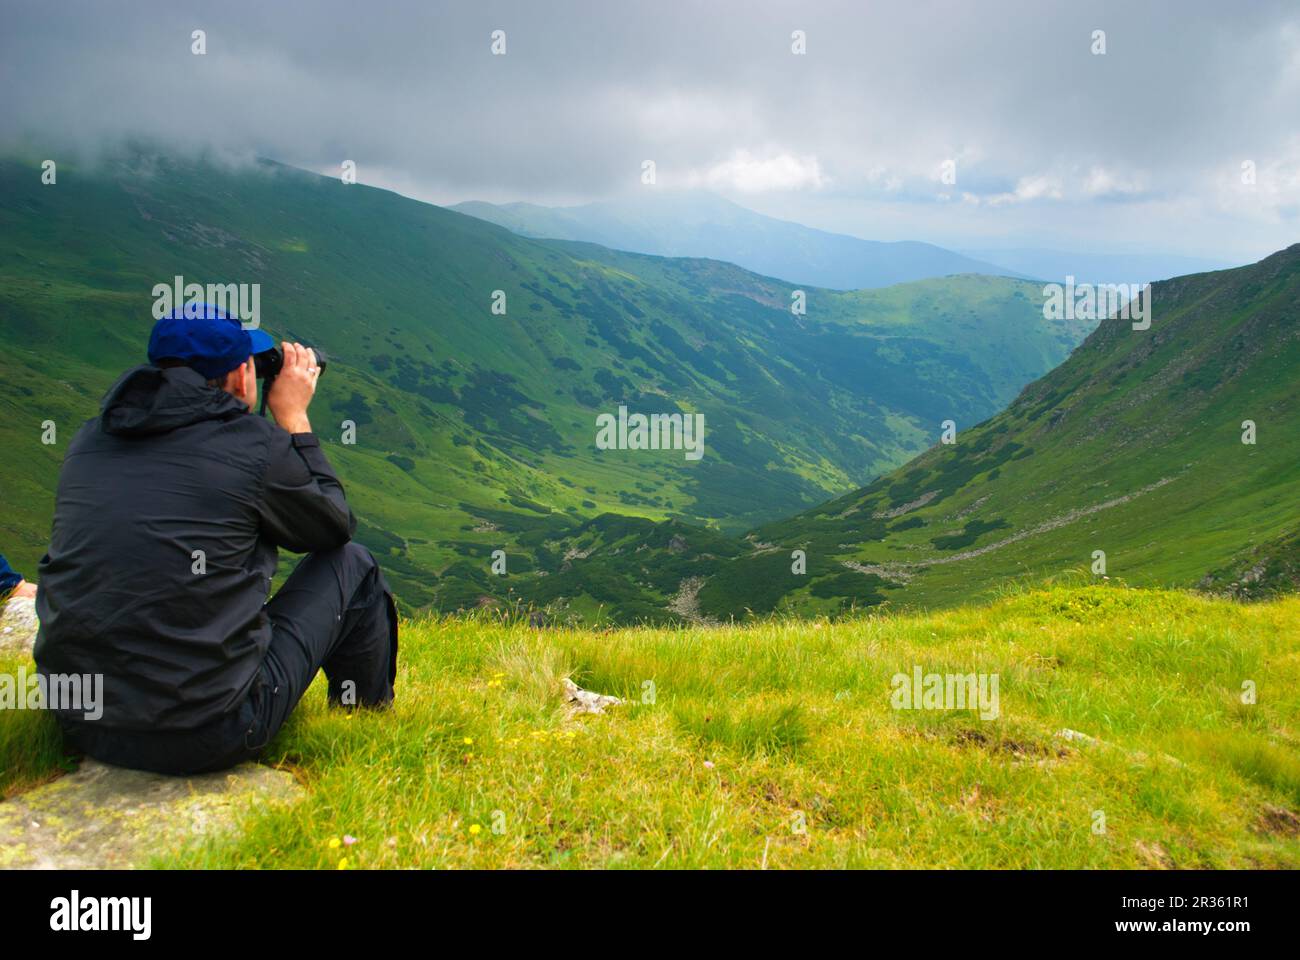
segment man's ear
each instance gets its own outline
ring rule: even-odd
[[[242,391],[243,364],[228,372],[225,376],[221,384],[222,389],[238,397]]]
[[[254,358],[250,356],[246,362],[239,368],[240,376],[240,391],[238,395],[243,400],[251,407],[256,403],[256,375]]]
[[[254,359],[250,356],[247,361],[227,374],[222,388],[237,398],[244,399],[248,397],[250,388],[255,382],[256,377]]]

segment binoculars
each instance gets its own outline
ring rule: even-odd
[[[256,377],[268,383],[276,377],[282,369],[284,360],[281,350],[277,346],[253,355]],[[308,347],[315,359],[315,363],[323,376],[327,363],[327,359],[323,350],[313,347]]]
[[[283,354],[277,346],[253,355],[256,378],[263,381],[259,414],[265,417],[267,406],[267,397],[274,379],[282,371],[284,360]],[[327,358],[323,350],[315,347],[308,347],[322,376],[327,364]]]

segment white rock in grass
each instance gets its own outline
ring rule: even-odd
[[[563,678],[562,685],[565,700],[569,707],[570,716],[582,713],[602,714],[607,706],[619,705],[623,702],[617,697],[599,694],[579,688],[570,678]]]
[[[35,602],[33,598],[25,597],[15,597],[6,602],[0,614],[0,652],[30,653],[33,646],[39,625],[35,610]]]
[[[1055,734],[1060,739],[1072,742],[1076,742],[1091,746],[1095,745],[1099,745],[1103,742],[1096,738],[1078,731],[1067,728],[1063,728]]]

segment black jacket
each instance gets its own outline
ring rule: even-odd
[[[272,630],[263,609],[277,564],[277,546],[300,553],[333,549],[349,541],[356,525],[340,484],[313,434],[289,434],[189,369],[142,366],[128,371],[106,394],[99,419],[87,421],[69,445],[59,481],[50,547],[40,564],[37,606],[41,626],[33,653],[40,673],[103,674],[103,714],[96,726],[125,730],[187,730],[215,720],[241,706],[268,647]],[[59,719],[78,719],[82,711],[70,711]]]

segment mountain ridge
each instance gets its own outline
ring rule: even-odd
[[[943,607],[991,598],[1048,580],[1114,580],[1132,585],[1191,588],[1242,598],[1268,597],[1300,588],[1300,435],[1289,429],[1300,403],[1300,244],[1250,266],[1162,281],[1151,287],[1152,324],[1146,331],[1119,316],[1108,318],[1059,366],[1023,390],[1005,410],[978,424],[962,425],[952,445],[938,444],[865,487],[721,544],[705,540],[695,531],[652,524],[634,531],[606,516],[589,522],[574,538],[560,578],[526,595],[531,601],[562,604],[564,588],[599,581],[606,601],[639,618],[710,622],[764,615],[837,616],[867,607]],[[627,574],[627,555],[637,556],[635,571]]]
[[[878,288],[911,281],[969,273],[1026,279],[1015,271],[921,241],[874,241],[818,229],[757,213],[709,192],[661,192],[642,200],[600,201],[569,207],[551,207],[521,202],[500,205],[468,200],[448,208],[492,222],[527,237],[591,242],[614,249],[669,257],[702,257],[734,263],[761,275],[838,290]]]
[[[1095,566],[1094,549],[1107,552],[1108,572],[1139,583],[1216,588],[1214,569],[1231,564],[1260,540],[1294,546],[1297,440],[1284,424],[1300,403],[1294,372],[1300,365],[1300,297],[1300,243],[1247,267],[1177,278],[1152,285],[1152,329],[1138,332],[1123,318],[1107,318],[1062,365],[1028,386],[1007,409],[963,435],[955,448],[935,447],[868,487],[801,516],[807,537],[822,517],[846,511],[880,513],[933,493],[929,500],[896,516],[894,532],[840,560],[879,567],[879,572],[928,570],[998,553],[1006,558],[983,562],[975,577],[989,585],[1027,575],[1046,575]],[[920,602],[969,594],[970,585],[945,575],[932,587],[904,591]],[[796,535],[800,518],[758,529],[760,537]],[[1216,527],[1208,533],[1188,515],[1182,499],[1193,500]],[[1271,434],[1266,445],[1241,443],[1245,421]],[[1090,533],[1056,532],[1091,516]],[[1150,511],[1164,509],[1182,521],[1164,521]],[[920,552],[927,556],[908,562],[896,554]],[[1266,559],[1286,569],[1286,557]],[[968,543],[935,543],[946,536]],[[1035,517],[1023,507],[1040,503]],[[1061,552],[1074,548],[1069,564]]]

